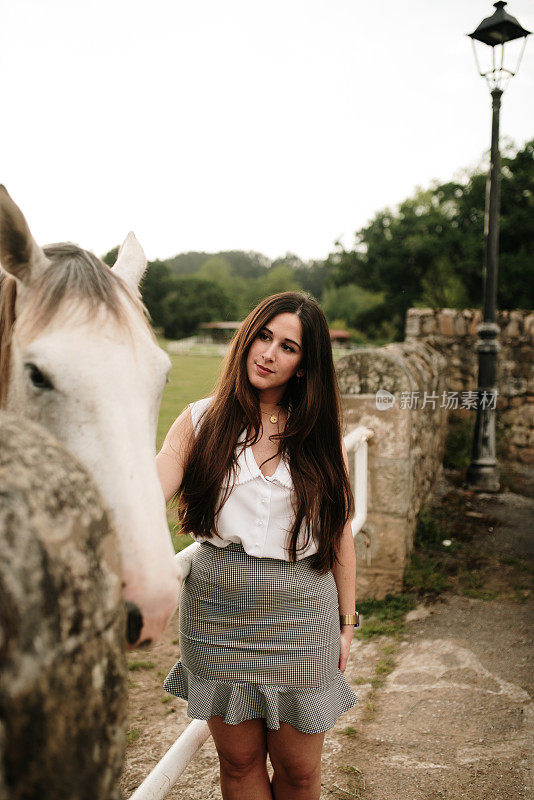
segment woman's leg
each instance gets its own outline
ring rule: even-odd
[[[227,725],[219,715],[208,720],[208,724],[218,752],[220,764],[220,778],[223,800],[272,800],[272,796],[266,764],[267,749],[265,724],[263,719],[254,719],[245,721],[237,725]]]
[[[319,800],[321,788],[321,756],[324,738],[324,733],[312,734],[306,734],[285,723],[280,723],[280,730],[269,729],[267,733],[267,746],[271,763],[274,771],[272,781],[273,797],[277,800]]]

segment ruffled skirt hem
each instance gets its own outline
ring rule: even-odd
[[[268,728],[278,730],[282,721],[303,732],[311,734],[329,731],[340,716],[356,704],[358,699],[339,670],[333,681],[326,685],[297,688],[293,687],[250,683],[228,683],[207,679],[191,673],[180,660],[173,668],[164,682],[163,687],[169,693],[188,701],[188,717],[195,719],[208,720],[214,716],[221,716],[226,724],[236,725],[248,719],[264,718]]]

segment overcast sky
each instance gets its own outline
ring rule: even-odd
[[[0,7],[0,57],[2,80],[2,124],[0,134],[0,179],[23,210],[39,244],[69,240],[102,255],[133,229],[151,260],[190,250],[255,249],[273,258],[291,251],[305,259],[326,257],[339,237],[350,246],[354,233],[384,206],[393,206],[435,178],[442,181],[478,164],[490,143],[491,99],[483,79],[477,76],[468,33],[494,11],[488,0],[244,0],[16,0],[2,0]],[[534,137],[534,40],[530,36],[519,73],[502,97],[501,136],[521,145]],[[506,10],[534,32],[534,0],[510,0]]]

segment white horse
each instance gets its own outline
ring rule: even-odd
[[[0,189],[0,264],[4,271],[0,270],[0,406],[35,420],[51,431],[90,470],[112,514],[121,544],[123,596],[129,609],[128,638],[129,645],[147,644],[158,639],[178,602],[179,578],[166,518],[165,504],[155,465],[155,435],[161,396],[170,368],[170,359],[157,344],[139,296],[138,285],[146,267],[145,255],[132,232],[128,235],[111,270],[93,254],[67,243],[41,248],[35,243],[22,213],[2,185]]]

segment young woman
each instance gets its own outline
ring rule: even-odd
[[[353,509],[346,454],[341,435],[339,399],[327,323],[318,303],[305,294],[288,292],[268,297],[249,314],[236,334],[214,396],[191,404],[173,424],[156,459],[166,501],[178,495],[183,529],[201,543],[181,593],[179,620],[181,658],[164,681],[165,690],[188,701],[188,716],[207,720],[219,755],[223,800],[314,800],[320,796],[320,763],[324,734],[358,700],[343,676],[355,627],[355,554],[350,523]],[[266,764],[267,752],[274,771],[271,785]]]

